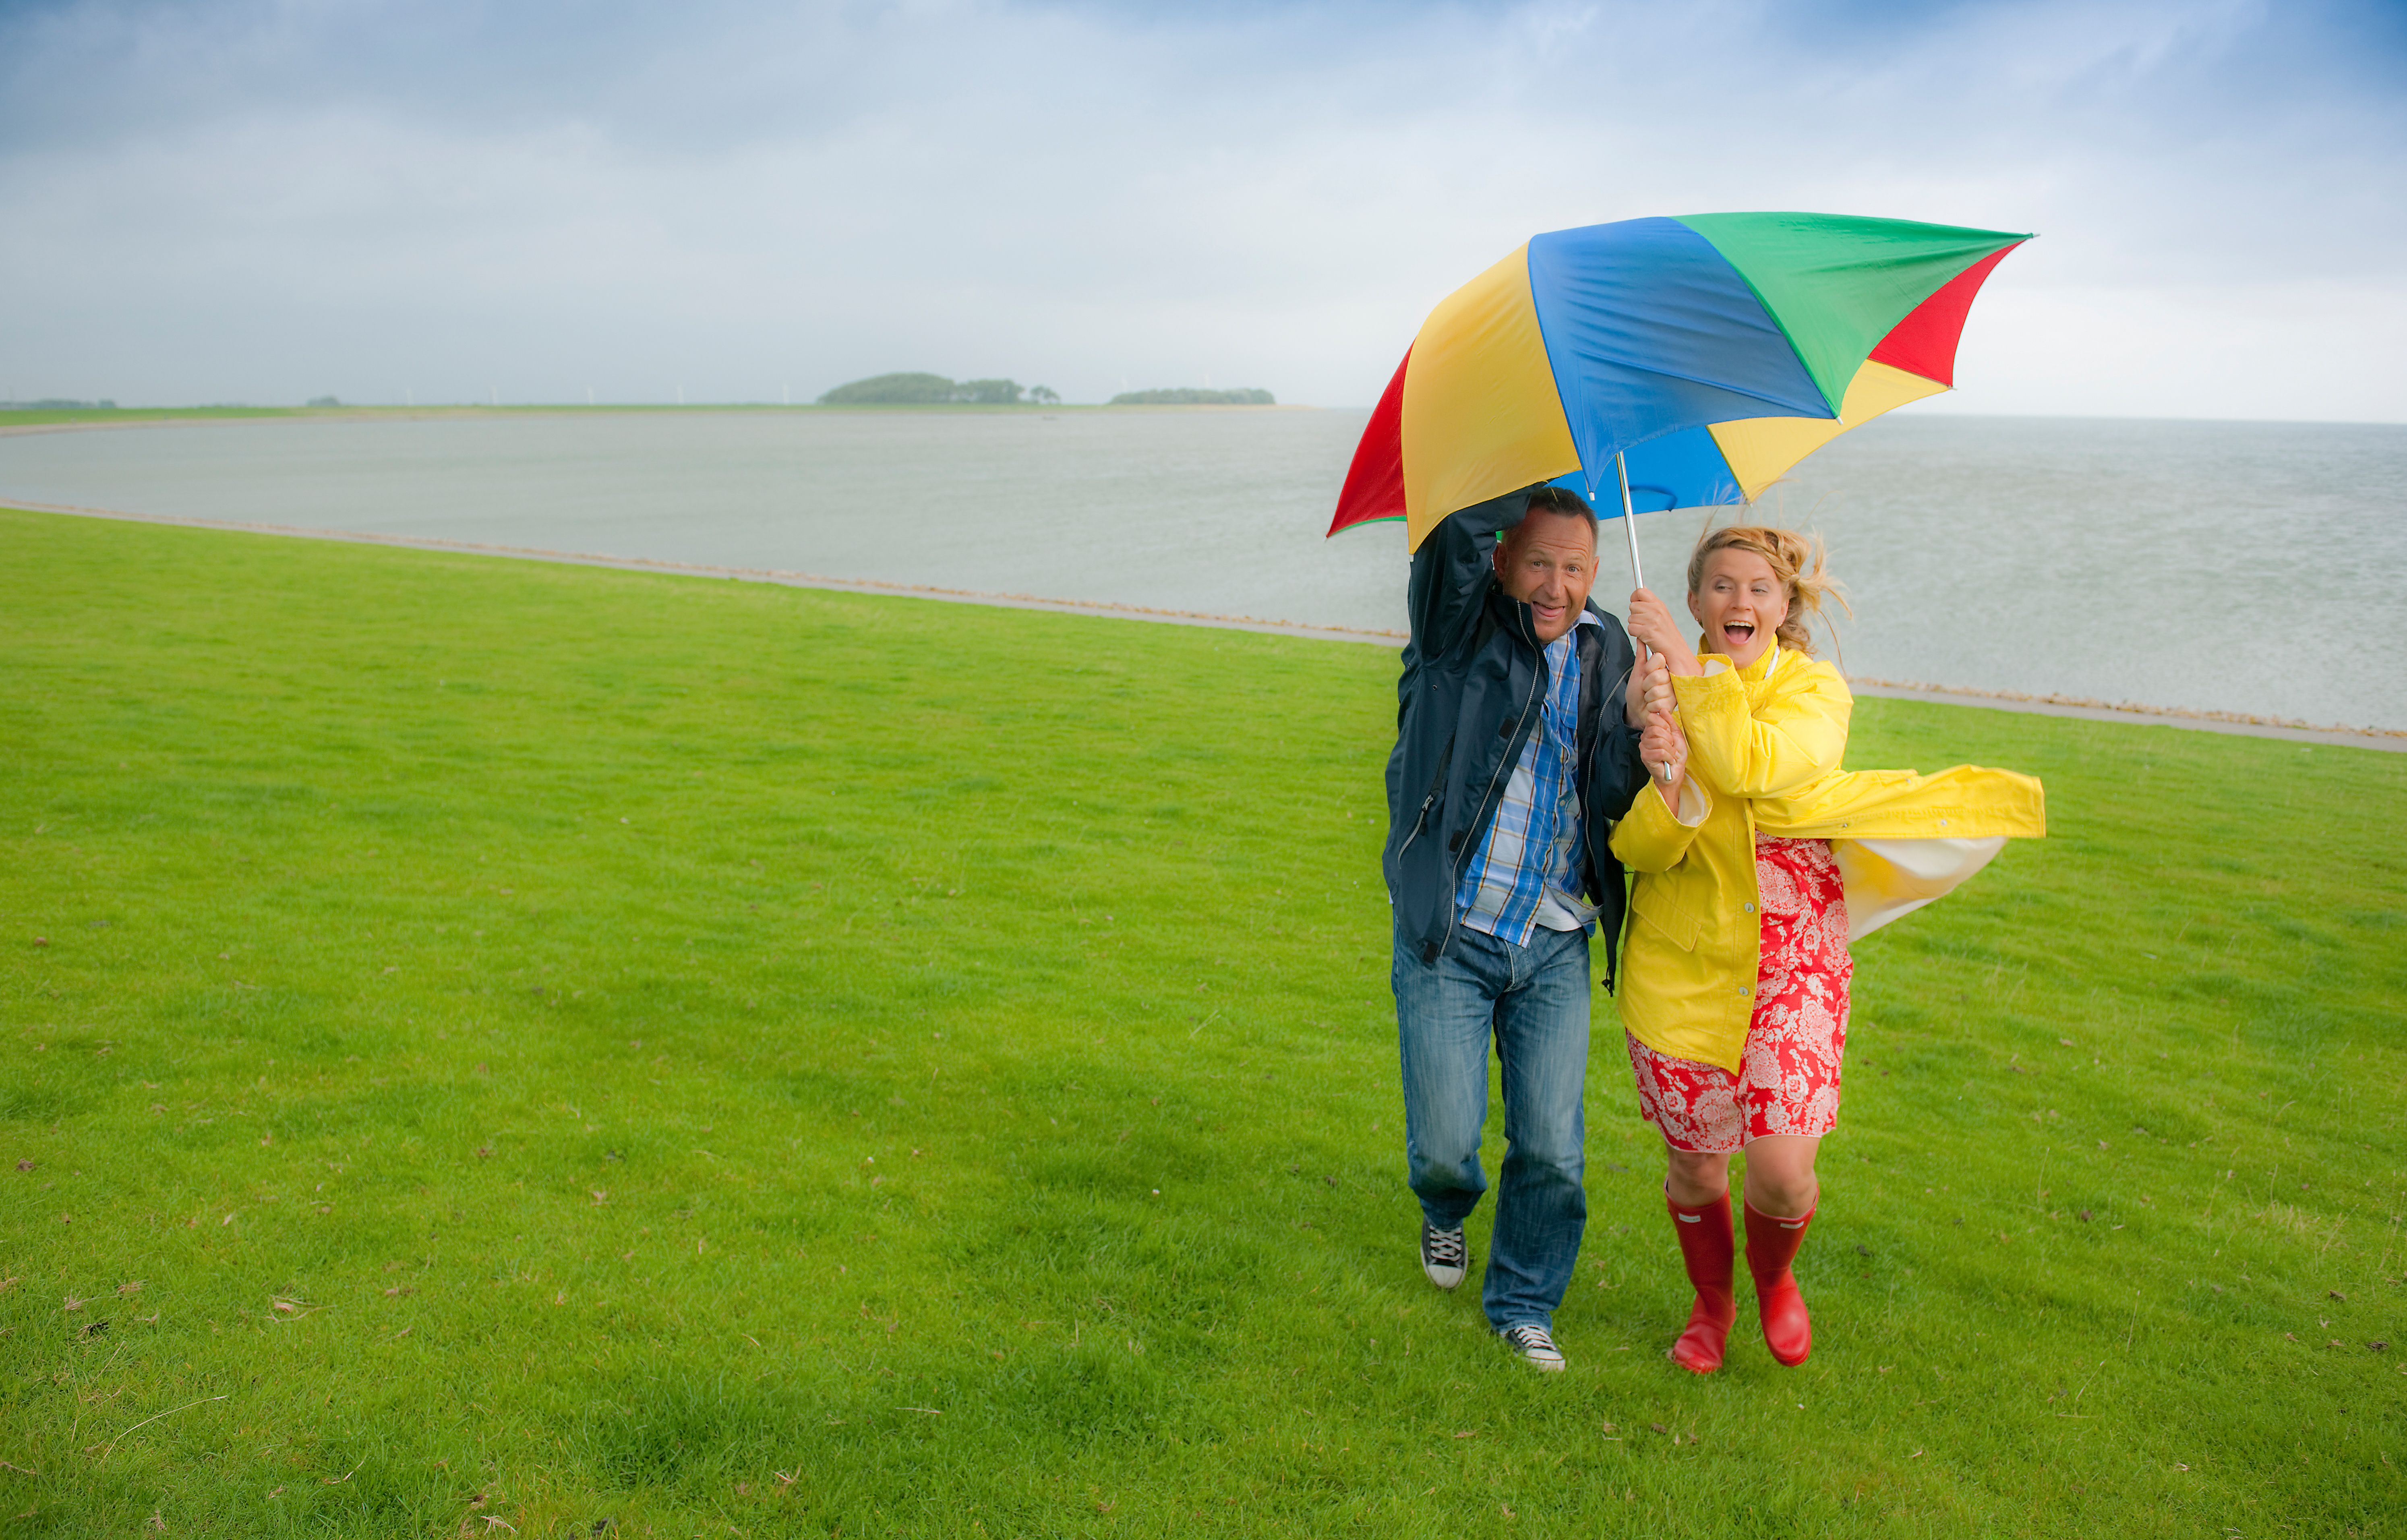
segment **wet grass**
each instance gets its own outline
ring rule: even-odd
[[[2392,826],[2407,805],[2407,756],[1898,702],[1859,703],[1856,763],[2007,763],[2047,778],[2055,834],[1861,948],[1845,1114],[1825,1154],[1825,1207],[1799,1268],[1817,1318],[1816,1357],[1786,1372],[1744,1335],[1726,1373],[1700,1382],[1661,1360],[1686,1300],[1608,1011],[1590,1074],[1592,1229],[1560,1328],[1571,1371],[1541,1379],[1504,1359],[1466,1298],[1421,1283],[1403,1191],[1378,849],[1394,657],[1365,646],[0,512],[0,1533],[451,1534],[2383,1534],[2400,1524],[2404,897]]]

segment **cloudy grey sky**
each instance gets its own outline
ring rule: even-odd
[[[1872,213],[2040,233],[1994,278],[1968,333],[1958,395],[1920,409],[2407,421],[2407,8],[2386,0],[1595,4],[848,4],[193,0],[160,4],[0,2],[0,394],[114,397],[121,402],[546,400],[802,400],[851,377],[904,367],[1048,383],[1075,402],[1154,384],[1265,385],[1288,402],[1367,406],[1433,301],[1536,231],[1639,215],[1764,207]]]

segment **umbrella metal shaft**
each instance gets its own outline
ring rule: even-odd
[[[1615,462],[1622,508],[1622,518],[1633,572],[1634,586],[1643,589],[1645,585],[1634,529],[1634,518],[1624,459],[1621,453],[1617,452]],[[1668,762],[1658,768],[1668,784],[1671,778],[1671,766]],[[1644,644],[1640,644],[1640,655],[1644,656]]]
[[[1619,488],[1623,521],[1633,572],[1634,585],[1642,589],[1645,585],[1634,530],[1634,518],[1624,459],[1621,453],[1616,452],[1615,463]]]

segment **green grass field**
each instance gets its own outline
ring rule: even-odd
[[[1358,645],[0,511],[0,1534],[523,1535],[2383,1535],[2402,1531],[2407,932],[2407,756],[1881,700],[1859,703],[1853,763],[2012,765],[2047,779],[2055,834],[1860,947],[1845,1107],[1801,1273],[1817,1326],[1812,1362],[1782,1371],[1744,1324],[1726,1372],[1700,1381],[1662,1359],[1688,1301],[1608,1006],[1590,1069],[1590,1233],[1559,1329],[1570,1372],[1534,1376],[1418,1275],[1402,1156],[1378,851],[1395,657]]]

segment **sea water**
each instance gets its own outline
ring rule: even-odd
[[[1031,411],[1013,412],[785,411],[532,415],[410,420],[255,420],[0,436],[0,499],[754,568],[1378,630],[1402,629],[1407,557],[1398,523],[1323,535],[1365,414],[1360,410]],[[1859,429],[1818,452],[1759,502],[1755,516],[1820,532],[1855,610],[1837,623],[1836,649],[1850,673],[1888,679],[2407,730],[2407,685],[2395,654],[2407,631],[2407,426],[1973,418],[1906,411]],[[1704,515],[1681,511],[1636,520],[1649,584],[1674,592]],[[1599,597],[1617,611],[1631,583],[1621,526],[1604,526]]]

